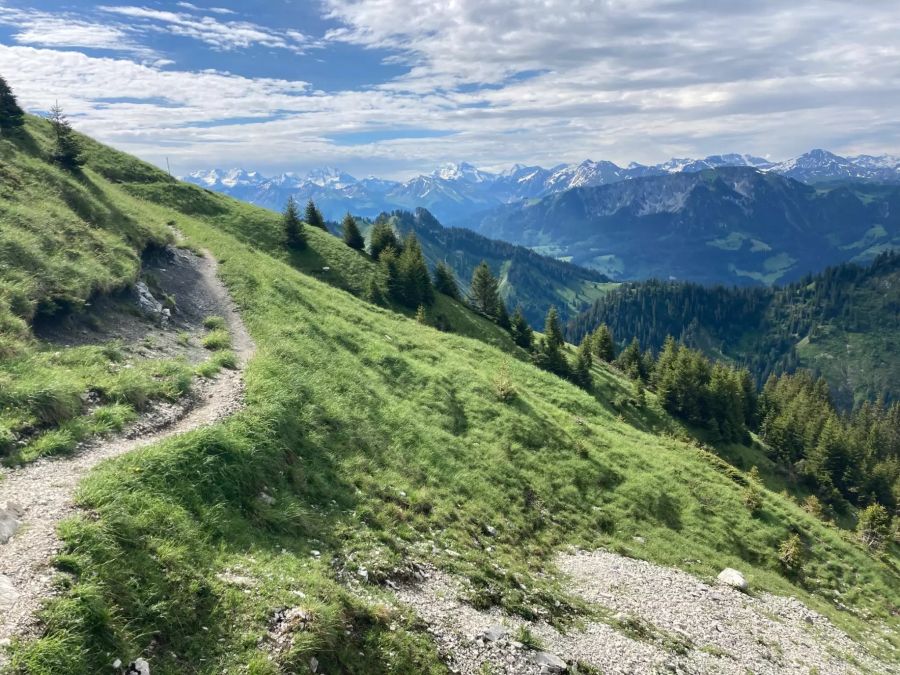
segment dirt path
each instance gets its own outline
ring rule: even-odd
[[[52,593],[53,558],[62,546],[56,534],[57,523],[74,514],[73,496],[80,480],[93,468],[104,460],[132,452],[167,438],[215,423],[240,409],[243,404],[243,382],[241,371],[254,352],[255,347],[224,286],[216,276],[216,262],[209,254],[196,260],[201,295],[206,308],[224,316],[229,327],[240,368],[236,371],[224,371],[214,380],[202,382],[188,401],[160,406],[122,435],[93,443],[73,457],[43,460],[16,470],[0,470],[0,668],[7,659],[2,647],[14,637],[35,634],[38,625],[35,613]],[[11,539],[4,544],[4,521],[8,531],[16,530]]]

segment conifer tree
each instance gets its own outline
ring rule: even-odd
[[[445,261],[439,261],[433,272],[435,290],[456,300],[460,300],[461,296],[459,288],[453,271]]]
[[[54,148],[51,155],[51,159],[64,168],[71,170],[75,170],[84,164],[80,144],[75,136],[70,124],[61,107],[56,103],[50,110],[49,119],[53,127],[55,139]]]
[[[398,280],[397,287],[397,299],[406,306],[413,307],[423,304],[428,306],[434,302],[434,291],[425,259],[415,234],[411,232],[404,240],[402,250],[397,261]]]
[[[374,224],[370,234],[369,250],[371,255],[375,260],[379,260],[382,252],[389,248],[393,248],[395,252],[399,252],[401,248],[400,243],[389,221],[385,218],[379,217]]]
[[[533,345],[533,332],[524,316],[521,305],[517,306],[511,321],[511,334],[514,341],[517,345],[527,350],[531,349]]]
[[[505,302],[501,299],[498,304],[496,320],[498,326],[508,331],[511,329],[511,322]]]
[[[478,311],[492,318],[496,318],[501,301],[499,294],[499,281],[493,276],[486,261],[482,261],[474,270],[470,286],[470,294],[473,307]]]
[[[287,247],[293,250],[301,250],[305,248],[307,244],[307,238],[303,223],[300,219],[296,202],[292,196],[289,196],[287,203],[283,212],[282,221],[282,226]]]
[[[586,337],[579,346],[572,372],[572,381],[579,386],[587,390],[592,389],[592,376],[590,370],[592,365],[591,346],[590,339]]]
[[[632,342],[626,347],[618,357],[616,361],[617,366],[627,375],[632,379],[638,379],[645,380],[647,375],[646,369],[643,358],[637,338],[633,338]]]
[[[345,216],[342,222],[342,227],[343,239],[346,245],[355,250],[363,250],[365,246],[365,241],[352,215],[348,212]]]
[[[545,322],[545,336],[548,346],[558,349],[562,347],[565,343],[557,310],[554,306],[549,309]]]
[[[603,322],[595,331],[592,339],[594,352],[600,360],[610,363],[615,359],[615,347],[613,337],[611,332],[607,325]]]
[[[312,199],[309,199],[306,206],[305,213],[305,217],[306,223],[313,227],[315,227],[327,231],[327,228],[323,216]]]
[[[12,90],[4,79],[0,76],[0,135],[15,131],[24,125],[24,112],[18,103]]]

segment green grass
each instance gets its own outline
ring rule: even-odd
[[[301,672],[314,656],[324,672],[445,673],[431,641],[411,617],[388,607],[388,592],[371,584],[363,601],[344,585],[363,566],[372,582],[409,573],[411,561],[429,562],[470,579],[472,603],[565,623],[583,609],[549,573],[556,553],[566,546],[603,547],[712,578],[726,565],[743,570],[753,589],[797,596],[861,639],[872,639],[883,622],[897,639],[900,579],[893,559],[873,556],[845,533],[811,518],[790,500],[766,490],[757,517],[742,505],[745,474],[685,437],[648,392],[646,408],[636,407],[632,384],[610,368],[596,366],[594,395],[529,365],[496,328],[443,298],[438,310],[457,313],[453,335],[420,324],[408,316],[364,303],[351,293],[372,264],[325,233],[310,232],[312,251],[336,271],[343,259],[354,262],[331,277],[301,272],[277,244],[277,216],[160,179],[157,183],[110,185],[110,191],[157,201],[133,203],[153,221],[175,220],[193,246],[210,249],[258,347],[245,375],[247,408],[228,420],[104,464],[83,482],[77,500],[89,513],[64,523],[60,567],[72,573],[64,591],[45,611],[47,629],[40,639],[14,648],[13,672],[103,672],[115,657],[150,656],[154,673]],[[305,616],[292,648],[271,660],[260,650],[278,610],[297,607]],[[805,569],[797,579],[782,575],[777,546],[795,530],[808,548]],[[493,380],[504,367],[517,393],[514,399],[498,401]],[[242,588],[222,580],[225,572],[248,577],[253,587]],[[120,175],[111,158],[105,170]]]

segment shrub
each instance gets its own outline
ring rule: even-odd
[[[864,544],[871,549],[879,549],[883,547],[890,534],[891,520],[887,510],[879,504],[875,503],[865,508],[860,514],[857,527],[857,535]]]
[[[802,507],[804,511],[818,519],[824,519],[825,515],[822,503],[815,495],[809,495],[803,502]]]
[[[513,400],[516,395],[516,390],[512,381],[510,374],[508,363],[502,363],[494,377],[492,383],[494,393],[497,399],[502,402],[507,402]]]
[[[785,570],[791,573],[797,573],[801,570],[803,563],[803,546],[799,536],[795,533],[782,542],[779,547],[778,557],[781,564]]]

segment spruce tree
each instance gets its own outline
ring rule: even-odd
[[[498,325],[505,330],[509,331],[511,328],[511,322],[505,302],[501,299],[498,303],[496,321]]]
[[[287,203],[283,212],[282,221],[282,226],[287,247],[293,250],[301,250],[305,248],[307,244],[307,238],[303,223],[300,218],[296,202],[292,196],[289,196]]]
[[[499,292],[499,282],[492,274],[486,261],[482,261],[474,270],[470,286],[471,303],[476,310],[489,317],[496,319],[501,302]]]
[[[572,381],[581,388],[588,390],[592,389],[592,378],[591,371],[592,359],[590,351],[591,344],[589,339],[584,339],[580,345],[577,351],[571,377]]]
[[[365,246],[365,240],[359,229],[353,216],[348,212],[345,216],[342,222],[343,239],[346,245],[355,250],[363,250]]]
[[[17,130],[24,125],[24,112],[18,103],[12,90],[4,79],[0,76],[0,135]]]
[[[391,248],[396,252],[400,251],[401,247],[400,243],[389,221],[385,218],[379,217],[374,224],[370,234],[369,251],[374,260],[379,260],[380,256],[386,249]]]
[[[434,291],[425,259],[414,233],[410,233],[403,242],[403,246],[397,262],[398,275],[397,292],[397,299],[403,304],[410,307],[415,307],[421,304],[428,305],[434,303]]]
[[[563,346],[565,342],[557,310],[554,305],[548,312],[545,323],[545,336],[548,345],[558,349]]]
[[[313,227],[315,227],[327,231],[327,228],[325,224],[324,218],[312,199],[309,199],[306,206],[305,213],[305,217],[306,223]]]
[[[533,343],[533,331],[524,316],[521,305],[517,306],[511,321],[511,334],[514,341],[517,345],[527,350],[531,350]]]
[[[459,288],[453,271],[445,261],[439,261],[433,272],[435,290],[456,300],[460,300],[461,296]]]
[[[603,361],[610,363],[615,359],[615,349],[613,337],[611,332],[607,325],[603,322],[595,331],[592,339],[594,351],[597,357]]]
[[[54,146],[51,156],[52,161],[69,170],[75,170],[84,164],[80,144],[75,136],[70,124],[61,107],[56,103],[50,110],[49,119],[53,127],[55,139]]]

